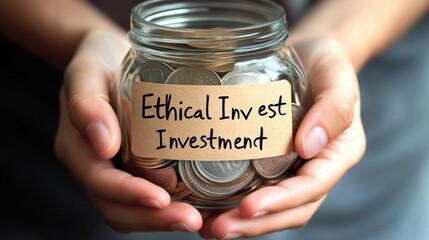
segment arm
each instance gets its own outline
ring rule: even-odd
[[[114,32],[125,35],[122,29],[87,2],[80,0],[16,0],[12,1],[0,1],[0,29],[1,33],[27,50],[54,65],[63,68],[67,65],[84,36],[93,31],[107,31]]]
[[[428,11],[429,5],[429,0],[416,0],[411,2],[406,0],[398,0],[394,1],[384,0],[349,0],[345,1],[339,0],[326,0],[321,2],[296,25],[291,34],[292,37],[291,42],[301,42],[307,39],[320,38],[329,38],[337,41],[346,56],[358,71],[372,56],[377,54],[387,47],[411,27],[423,15]]]
[[[206,218],[200,234],[207,238],[213,237],[231,239],[239,237],[252,237],[275,231],[305,226],[322,203],[329,191],[349,169],[359,162],[366,148],[366,141],[360,114],[360,99],[359,86],[356,72],[372,57],[387,47],[416,22],[427,10],[429,4],[427,0],[416,0],[411,4],[405,0],[390,1],[386,0],[327,0],[319,2],[292,30],[288,43],[294,46],[302,62],[310,83],[313,104],[307,113],[300,126],[295,139],[295,148],[300,156],[308,160],[299,170],[294,177],[285,180],[274,186],[265,187],[245,197],[239,207],[224,213],[212,215]]]

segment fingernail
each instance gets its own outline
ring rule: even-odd
[[[157,201],[149,199],[141,199],[143,200],[139,200],[139,203],[144,206],[154,208],[160,209],[162,208],[160,204]]]
[[[222,240],[229,240],[236,239],[241,237],[241,234],[237,233],[230,233],[228,234],[221,239]]]
[[[306,135],[303,140],[303,148],[305,157],[308,158],[314,157],[317,154],[327,145],[328,141],[328,139],[326,133],[324,129],[318,126],[316,126],[309,130],[309,131]]]
[[[100,121],[96,121],[88,126],[87,130],[87,134],[90,141],[96,151],[101,151],[105,149],[107,144],[110,139],[110,133],[108,128]]]
[[[264,216],[268,214],[268,212],[266,211],[260,211],[258,212],[257,212],[251,216],[251,218],[255,218]]]
[[[194,232],[193,230],[189,228],[186,224],[179,222],[180,223],[175,223],[171,225],[170,224],[170,228],[172,231],[189,232]]]

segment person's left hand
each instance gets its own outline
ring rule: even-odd
[[[279,183],[275,186],[264,187],[245,197],[238,208],[219,213],[211,212],[212,216],[205,219],[200,235],[206,238],[231,239],[242,237],[252,237],[284,229],[297,228],[306,225],[312,216],[322,203],[328,192],[345,173],[349,169],[357,163],[364,153],[366,142],[360,115],[360,96],[356,72],[335,41],[324,39],[315,39],[295,45],[297,51],[307,71],[314,103],[301,123],[295,139],[295,147],[300,156],[308,160],[299,170],[296,175]]]
[[[202,218],[200,214],[195,208],[188,204],[180,202],[172,202],[168,193],[160,187],[142,178],[136,177],[115,167],[111,160],[119,150],[121,142],[121,135],[118,120],[113,108],[112,88],[115,72],[119,69],[122,60],[129,47],[125,34],[121,35],[111,32],[93,32],[84,37],[65,73],[65,78],[60,95],[60,119],[55,144],[55,150],[58,158],[82,186],[94,206],[109,226],[120,232],[157,231],[198,231],[202,224]]]

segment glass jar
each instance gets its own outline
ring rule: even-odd
[[[124,60],[115,89],[117,101],[117,112],[122,132],[122,166],[125,171],[148,180],[168,191],[173,200],[187,202],[199,208],[228,208],[236,206],[244,196],[264,186],[273,185],[284,179],[293,176],[302,161],[294,150],[293,141],[297,129],[309,106],[309,85],[298,58],[291,47],[284,43],[288,35],[286,18],[283,8],[272,1],[259,0],[213,1],[191,0],[150,0],[135,6],[131,14],[131,28],[128,35],[132,47]]]

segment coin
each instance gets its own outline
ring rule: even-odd
[[[254,160],[252,162],[254,168],[259,175],[267,179],[269,179],[274,178],[279,176],[287,170],[296,159],[297,155],[295,151],[287,155]]]
[[[266,75],[259,72],[246,70],[238,70],[227,73],[222,79],[222,84],[225,85],[238,85],[249,84],[266,83],[270,82],[270,80]]]
[[[173,72],[167,79],[166,84],[189,85],[221,85],[221,81],[218,75],[214,72],[210,70],[202,68],[190,67],[184,67],[174,70]]]
[[[131,155],[130,158],[134,165],[139,167],[151,169],[163,169],[172,167],[176,165],[177,163],[176,161],[172,160],[161,159],[153,158],[148,158],[140,157],[133,155]]]
[[[191,165],[195,164],[194,161],[179,161],[178,168],[179,174],[184,182],[192,191],[192,195],[203,199],[210,200],[220,200],[232,195],[247,185],[252,179],[255,173],[251,168],[247,168],[245,172],[238,178],[230,182],[221,183],[213,182],[207,179],[204,179],[203,175],[198,175],[196,171],[193,170],[197,168]]]
[[[171,193],[171,195],[175,197],[175,198],[182,199],[186,197],[190,194],[191,194],[191,190],[188,188],[184,182],[178,182],[177,187]]]
[[[245,197],[245,196],[254,191],[266,180],[262,178],[258,175],[256,173],[253,177],[253,179],[244,187],[234,195],[227,198],[228,201],[233,201],[238,200]]]
[[[215,64],[211,64],[207,65],[207,69],[214,71],[220,74],[229,72],[230,71],[233,69],[234,65],[233,63],[217,63]]]
[[[215,49],[220,50],[233,49],[238,46],[237,45],[235,41],[223,42],[219,42],[215,43],[212,41],[207,42],[205,43],[200,40],[198,42],[188,43],[189,46],[195,48],[202,49],[206,49],[211,50]]]
[[[166,81],[168,77],[173,72],[173,68],[172,68],[166,64],[154,61],[150,61],[142,64],[137,71],[138,71],[138,81],[164,84]]]
[[[247,168],[250,164],[250,160],[244,160],[242,161],[196,161],[195,164],[198,171],[207,179],[214,182],[221,183],[230,182],[238,178],[245,172]]]

